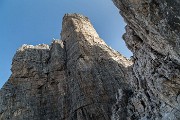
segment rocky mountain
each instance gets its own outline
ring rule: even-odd
[[[0,120],[7,120],[61,120],[65,119],[72,120],[84,120],[86,119],[99,120],[111,119],[111,109],[116,100],[115,94],[116,94],[119,87],[130,93],[130,92],[127,80],[128,67],[133,63],[112,49],[108,47],[102,39],[98,35],[88,19],[89,18],[76,14],[66,14],[63,19],[63,26],[61,34],[61,40],[54,40],[50,46],[44,44],[35,46],[28,45],[24,45],[18,50],[13,59],[12,68],[12,75],[8,81],[0,91]]]
[[[50,46],[44,44],[35,46],[25,45],[18,49],[13,59],[12,68],[12,75],[0,91],[0,120],[111,120],[180,120],[180,18],[180,2],[176,0],[112,0],[119,9],[127,24],[126,28],[126,32],[123,37],[129,49],[133,52],[133,56],[130,61],[106,45],[104,41],[100,38],[87,17],[77,14],[66,14],[63,19],[61,36],[61,40],[54,40]]]

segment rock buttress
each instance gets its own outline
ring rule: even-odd
[[[123,37],[128,47],[133,53],[133,59],[134,63],[132,67],[132,80],[129,82],[134,89],[133,96],[129,101],[128,107],[128,111],[126,119],[137,120],[135,119],[146,120],[180,120],[180,45],[180,7],[180,2],[177,0],[117,0],[113,0],[116,6],[120,9],[120,13],[124,18],[127,23],[126,32]],[[119,105],[116,110],[114,108],[114,119],[121,119],[121,107],[120,105],[122,97],[118,97],[117,106]],[[119,96],[123,96],[123,91],[119,92]]]
[[[0,119],[3,120],[109,120],[112,114],[111,107],[116,101],[115,92],[116,94],[118,89],[131,93],[127,83],[128,67],[133,63],[121,55],[107,46],[102,39],[100,39],[87,17],[76,14],[66,14],[63,19],[63,28],[61,34],[61,40],[54,40],[50,46],[46,45],[40,45],[36,46],[24,45],[19,49],[14,57],[12,65],[12,75],[0,91]],[[127,104],[126,100],[122,101]],[[128,93],[125,98],[128,98]]]

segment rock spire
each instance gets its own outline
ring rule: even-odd
[[[101,120],[107,120],[111,118],[112,111],[111,110],[112,106],[116,101],[116,95],[118,88],[131,93],[126,79],[128,67],[133,63],[107,46],[105,42],[100,38],[87,17],[77,14],[66,14],[63,19],[61,38],[63,40],[54,40],[50,46],[44,44],[35,46],[28,45],[24,45],[18,50],[13,59],[12,68],[12,75],[0,91],[0,119],[3,120],[29,120],[27,119],[36,120]]]

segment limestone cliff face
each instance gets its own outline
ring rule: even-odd
[[[114,0],[115,5],[120,9],[120,13],[124,18],[127,23],[126,32],[123,37],[128,47],[133,53],[133,59],[134,63],[132,66],[132,79],[130,82],[134,92],[132,96],[129,100],[127,107],[129,108],[127,114],[123,119],[129,119],[136,120],[134,119],[147,120],[180,120],[180,4],[179,0]],[[121,119],[122,116],[121,111],[122,111],[121,100],[124,93],[120,90],[118,100],[116,104],[116,109],[114,109],[114,119]]]
[[[63,17],[63,26],[61,34],[61,40],[54,40],[50,46],[44,44],[35,46],[24,45],[19,49],[14,57],[12,67],[12,74],[10,78],[0,91],[0,120],[110,120],[108,119],[117,120],[180,120],[180,2],[177,0],[113,0],[115,4],[120,10],[121,14],[127,23],[126,32],[123,37],[128,47],[133,53],[132,61],[128,60],[118,53],[107,46],[100,38],[87,18],[81,15],[75,14],[68,14]]]
[[[74,14],[66,14],[63,19],[63,26],[61,34],[61,40],[54,40],[50,46],[46,45],[38,45],[36,46],[24,45],[18,50],[13,59],[12,68],[12,75],[0,91],[0,120],[110,120],[112,113],[111,107],[116,101],[116,93],[119,88],[127,93],[125,100],[129,97],[131,92],[129,87],[127,78],[128,74],[128,67],[132,65],[132,62],[128,60],[118,53],[107,46],[100,38],[88,19],[82,15]]]

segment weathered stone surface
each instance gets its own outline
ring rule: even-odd
[[[180,2],[177,0],[113,0],[115,4],[120,10],[121,14],[127,23],[126,32],[123,37],[129,49],[133,52],[132,61],[130,61],[115,51],[108,47],[98,35],[88,19],[82,15],[74,14],[66,14],[63,19],[63,28],[61,34],[61,40],[54,40],[50,46],[46,45],[42,45],[34,46],[24,45],[19,49],[14,57],[12,67],[12,74],[10,78],[0,91],[0,119],[3,120],[59,120],[110,120],[108,119],[117,120],[180,120],[180,18]]]
[[[124,119],[129,119],[133,120],[137,119],[146,120],[180,120],[180,104],[179,100],[180,88],[180,37],[180,2],[177,0],[114,0],[115,5],[120,9],[120,13],[124,18],[127,23],[126,32],[123,37],[128,47],[133,53],[133,59],[134,63],[132,67],[131,76],[128,76],[132,79],[130,82],[133,93],[133,95],[128,100],[128,104],[123,107],[128,108],[127,114],[124,117]],[[117,120],[121,120],[123,108],[121,102],[125,97],[118,97],[115,109],[113,109],[113,118]],[[124,96],[124,91],[120,89],[119,96]]]
[[[180,4],[179,0],[128,0],[113,0],[115,4],[120,10],[121,15],[123,16],[125,20],[128,24],[143,41],[147,44],[151,46],[151,48],[162,54],[167,56],[174,60],[176,60],[179,64],[180,62],[180,53],[179,55],[180,47],[180,23],[180,18],[179,20],[180,14]]]
[[[121,89],[127,92],[130,91],[127,80],[128,72],[127,74],[128,67],[132,65],[132,63],[117,52],[108,47],[99,37],[89,20],[84,16],[76,14],[66,14],[63,19],[63,28],[61,34],[61,40],[54,40],[50,46],[46,45],[40,45],[34,46],[24,45],[19,49],[14,57],[12,65],[12,74],[10,78],[0,91],[0,119],[3,120],[76,120],[110,120],[112,112],[111,110],[112,106],[116,101],[115,95],[118,89]]]

